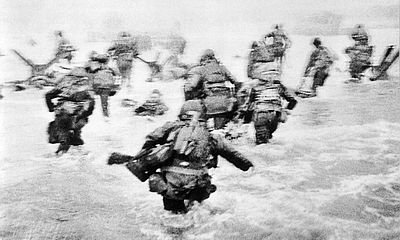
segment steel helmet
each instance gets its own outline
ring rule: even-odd
[[[199,114],[199,120],[204,121],[206,120],[206,110],[205,106],[201,103],[201,100],[187,100],[182,106],[178,117],[182,120],[188,120],[192,119],[193,115],[193,112],[195,112]]]

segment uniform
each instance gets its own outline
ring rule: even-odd
[[[109,117],[108,98],[116,93],[114,82],[114,79],[116,75],[115,71],[107,65],[109,58],[108,54],[93,54],[90,59],[85,68],[90,74],[90,79],[93,85],[93,88],[96,94],[100,96],[103,114],[105,117]]]
[[[351,76],[352,78],[361,79],[362,73],[371,66],[371,59],[373,51],[373,47],[372,46],[364,45],[355,45],[351,47],[348,47],[345,51],[345,53],[349,55],[350,59],[350,63],[349,67]]]
[[[139,54],[137,44],[135,40],[131,38],[130,34],[126,33],[121,33],[119,39],[115,41],[113,45],[108,49],[109,54],[116,58],[117,64],[118,69],[121,74],[123,79],[127,81],[127,85],[130,86],[130,81],[132,70],[133,59]]]
[[[179,116],[180,120],[173,122],[168,122],[155,130],[146,137],[146,141],[142,148],[144,152],[150,154],[145,154],[137,161],[132,161],[128,162],[127,167],[142,181],[149,179],[149,183],[150,191],[160,193],[163,197],[164,209],[177,213],[185,213],[187,210],[184,200],[195,201],[202,201],[208,198],[210,194],[216,190],[215,186],[211,184],[211,177],[208,173],[208,168],[212,167],[216,167],[216,163],[212,161],[215,155],[219,155],[223,157],[241,170],[246,171],[254,165],[249,160],[230,146],[221,136],[211,134],[206,127],[205,121],[204,107],[199,100],[192,100],[185,102]],[[151,158],[152,149],[159,149],[159,146],[166,146],[168,151],[158,151],[164,153],[156,158]],[[121,163],[114,160],[118,158],[118,154],[115,154],[110,157],[111,163]],[[158,169],[162,171],[155,171]]]
[[[333,57],[327,48],[321,45],[321,41],[317,38],[315,38],[313,43],[316,48],[312,53],[305,71],[305,76],[313,77],[313,81],[312,90],[315,91],[318,86],[323,86],[327,77],[329,76],[329,68],[333,63]]]
[[[206,50],[200,61],[200,68],[196,69],[197,72],[189,78],[185,85],[185,92],[201,92],[200,97],[203,101],[207,109],[207,115],[214,120],[214,128],[217,129],[223,128],[225,125],[232,117],[236,107],[236,92],[240,87],[241,83],[237,81],[227,69],[216,60],[212,50]],[[233,85],[235,89],[229,86],[229,84]]]
[[[253,42],[251,50],[249,54],[249,59],[248,63],[247,74],[249,78],[253,78],[253,70],[254,66],[258,64],[262,64],[266,62],[273,62],[275,58],[273,47],[262,42]]]
[[[138,115],[142,116],[146,116],[163,115],[167,110],[168,112],[168,108],[165,104],[161,99],[161,93],[157,90],[153,90],[149,98],[142,105],[135,109],[135,113]]]
[[[292,110],[298,102],[287,90],[285,86],[280,83],[279,78],[279,72],[275,63],[268,63],[259,66],[255,69],[254,78],[258,80],[253,85],[250,90],[249,96],[249,100],[245,105],[240,107],[241,112],[245,116],[252,112],[252,119],[256,132],[256,144],[267,143],[270,138],[272,138],[273,133],[277,128],[280,121],[285,121],[283,114],[284,114],[282,98],[289,102],[286,109]]]
[[[85,70],[81,68],[75,68],[68,75],[64,76],[55,88],[45,94],[46,103],[50,112],[55,112],[55,120],[50,123],[48,128],[49,138],[49,143],[61,143],[56,153],[61,152],[66,152],[71,145],[82,145],[83,141],[81,138],[81,130],[88,121],[88,117],[92,114],[95,103],[88,78]],[[52,99],[58,98],[57,104],[53,104]]]

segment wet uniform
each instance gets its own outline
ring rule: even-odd
[[[61,152],[65,152],[69,149],[70,145],[82,145],[83,141],[81,138],[81,130],[88,121],[88,117],[92,114],[95,103],[88,78],[83,74],[84,70],[79,72],[72,70],[70,74],[64,76],[55,88],[46,93],[45,97],[47,106],[48,106],[50,112],[55,112],[55,120],[50,123],[48,128],[49,138],[49,143],[61,143],[56,153]],[[52,101],[53,98],[58,98],[57,104],[54,105]]]
[[[123,79],[127,80],[127,83],[129,87],[130,85],[130,80],[132,72],[132,66],[134,57],[135,57],[139,54],[138,51],[137,43],[130,37],[126,37],[116,40],[114,43],[108,50],[109,54],[110,52],[113,57],[116,57],[117,65],[118,69],[121,74]]]
[[[250,106],[248,110],[249,111],[253,112],[252,116],[252,120],[256,131],[256,144],[267,143],[272,136],[273,132],[275,132],[281,119],[281,115],[283,110],[282,103],[282,98],[289,102],[287,109],[292,110],[295,106],[297,102],[295,98],[288,91],[285,86],[279,82],[270,82],[259,80],[250,91]]]
[[[313,77],[313,82],[312,89],[314,90],[319,86],[323,86],[326,79],[329,75],[329,68],[333,63],[333,57],[329,51],[326,47],[319,45],[312,53],[304,75]]]
[[[235,109],[236,93],[226,84],[228,82],[234,85],[236,90],[241,85],[223,65],[220,65],[216,59],[212,59],[203,61],[200,68],[196,69],[197,72],[190,78],[188,80],[185,85],[185,92],[202,93],[199,94],[207,108],[207,115],[214,120],[214,128],[217,129],[223,128],[232,116]]]
[[[349,47],[345,50],[346,54],[348,54],[350,58],[350,66],[349,66],[351,77],[354,78],[361,79],[362,73],[371,66],[371,59],[373,51],[373,47],[372,46],[356,44],[355,46]]]
[[[273,46],[267,45],[265,43],[259,42],[260,43],[255,42],[254,44],[253,42],[252,48],[249,54],[249,59],[247,71],[247,74],[249,78],[253,78],[253,71],[254,67],[257,67],[254,65],[262,64],[268,62],[273,62],[275,58],[274,55],[274,51]]]

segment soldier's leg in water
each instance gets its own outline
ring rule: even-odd
[[[268,138],[270,139],[274,136],[272,134],[275,132],[278,126],[280,117],[280,113],[278,113],[274,111],[270,111],[267,116],[268,120],[266,124],[269,134]]]
[[[270,133],[269,132],[267,126],[268,119],[267,112],[257,112],[255,111],[253,115],[253,119],[256,135],[256,144],[258,144],[267,143],[269,138]]]
[[[82,118],[81,116],[77,116],[76,119],[77,119],[74,125],[73,133],[71,139],[71,145],[76,146],[85,144],[84,143],[84,142],[81,138],[81,129],[87,124],[88,120],[88,118]]]
[[[70,143],[72,135],[72,130],[71,132],[72,125],[72,121],[73,121],[72,117],[67,114],[61,114],[57,116],[56,117],[56,126],[58,126],[58,135],[60,144],[56,152],[56,153],[63,152],[61,153],[67,152],[70,147],[71,143]]]
[[[108,89],[102,89],[100,94],[100,98],[102,107],[103,115],[107,117],[109,117],[108,103],[108,99],[110,90]]]
[[[163,201],[164,209],[170,211],[174,213],[187,213],[187,209],[185,205],[184,200],[172,199],[164,197],[163,196]]]

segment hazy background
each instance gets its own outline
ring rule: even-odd
[[[282,23],[287,30],[300,32],[306,28],[308,33],[319,33],[308,30],[314,25],[322,24],[334,19],[339,19],[338,28],[343,29],[351,27],[359,23],[363,23],[369,28],[399,28],[399,0],[329,0],[323,1],[301,0],[294,1],[284,0],[261,1],[249,0],[207,0],[203,1],[185,0],[122,0],[116,1],[94,0],[83,1],[77,0],[58,1],[50,0],[0,0],[1,50],[6,45],[11,45],[16,38],[28,39],[43,35],[51,37],[54,30],[62,29],[67,32],[80,32],[80,36],[68,36],[72,38],[86,38],[88,31],[96,31],[115,32],[126,29],[139,32],[154,31],[178,31],[183,35],[196,35],[200,36],[217,34],[230,36],[232,32],[243,34],[250,32],[257,34],[266,32],[276,23]]]

